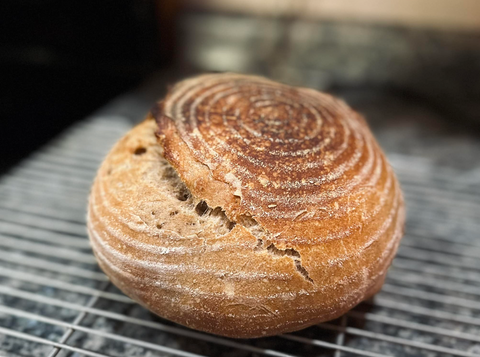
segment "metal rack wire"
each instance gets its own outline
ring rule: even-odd
[[[480,170],[459,171],[439,166],[415,156],[389,155],[405,191],[409,214],[407,232],[382,290],[373,300],[365,302],[336,321],[321,324],[296,333],[255,340],[232,340],[193,331],[158,318],[134,303],[115,288],[98,268],[89,246],[85,231],[85,208],[90,184],[96,169],[109,148],[131,125],[122,117],[98,117],[78,124],[55,141],[27,159],[0,180],[0,351],[0,356],[236,356],[274,356],[281,357],[304,356],[480,356],[480,242],[477,235],[480,230]]]

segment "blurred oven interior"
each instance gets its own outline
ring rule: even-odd
[[[5,356],[141,356],[188,355],[223,356],[448,356],[480,356],[480,241],[478,237],[480,212],[480,2],[475,0],[163,0],[46,1],[5,0],[0,3],[0,130],[1,136],[0,195],[0,355]],[[374,299],[336,321],[282,337],[245,341],[236,341],[199,335],[153,316],[138,306],[129,305],[99,270],[91,256],[84,228],[84,209],[90,181],[107,150],[129,127],[139,122],[174,81],[196,73],[226,71],[263,75],[288,84],[305,86],[332,93],[344,99],[367,119],[403,184],[408,208],[407,233],[384,290]]]

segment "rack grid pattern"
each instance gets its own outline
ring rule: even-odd
[[[85,229],[85,210],[89,187],[99,164],[112,144],[131,127],[129,121],[121,117],[103,116],[83,121],[70,129],[57,139],[25,160],[12,171],[0,178],[0,356],[150,356],[274,356],[278,357],[309,356],[369,356],[480,356],[480,219],[480,170],[459,171],[439,166],[419,157],[389,153],[388,157],[399,177],[407,200],[408,220],[406,233],[382,291],[373,299],[363,303],[336,321],[320,324],[302,331],[269,338],[249,340],[233,340],[193,331],[158,318],[133,302],[114,287],[99,269],[91,252]]]

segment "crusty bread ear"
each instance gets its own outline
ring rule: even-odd
[[[146,119],[116,144],[100,168],[92,188],[88,212],[88,229],[94,252],[102,269],[122,291],[160,316],[196,329],[236,338],[258,337],[296,330],[337,317],[379,290],[403,233],[404,209],[400,188],[393,172],[363,119],[342,102],[330,96],[309,89],[289,87],[258,77],[229,74],[216,74],[198,77],[180,82]]]

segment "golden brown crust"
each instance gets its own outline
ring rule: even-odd
[[[215,74],[188,79],[176,85],[152,116],[135,128],[115,146],[99,170],[90,196],[88,227],[94,251],[103,270],[127,294],[159,315],[193,328],[231,337],[257,337],[292,331],[339,316],[379,290],[403,233],[404,215],[402,195],[394,174],[363,119],[342,102],[330,96],[309,89],[289,87],[258,77],[229,74]],[[171,164],[193,197],[179,201],[165,175]],[[194,212],[202,200],[213,209],[219,207],[220,216],[207,216]],[[165,209],[176,213],[172,216],[164,214]]]

